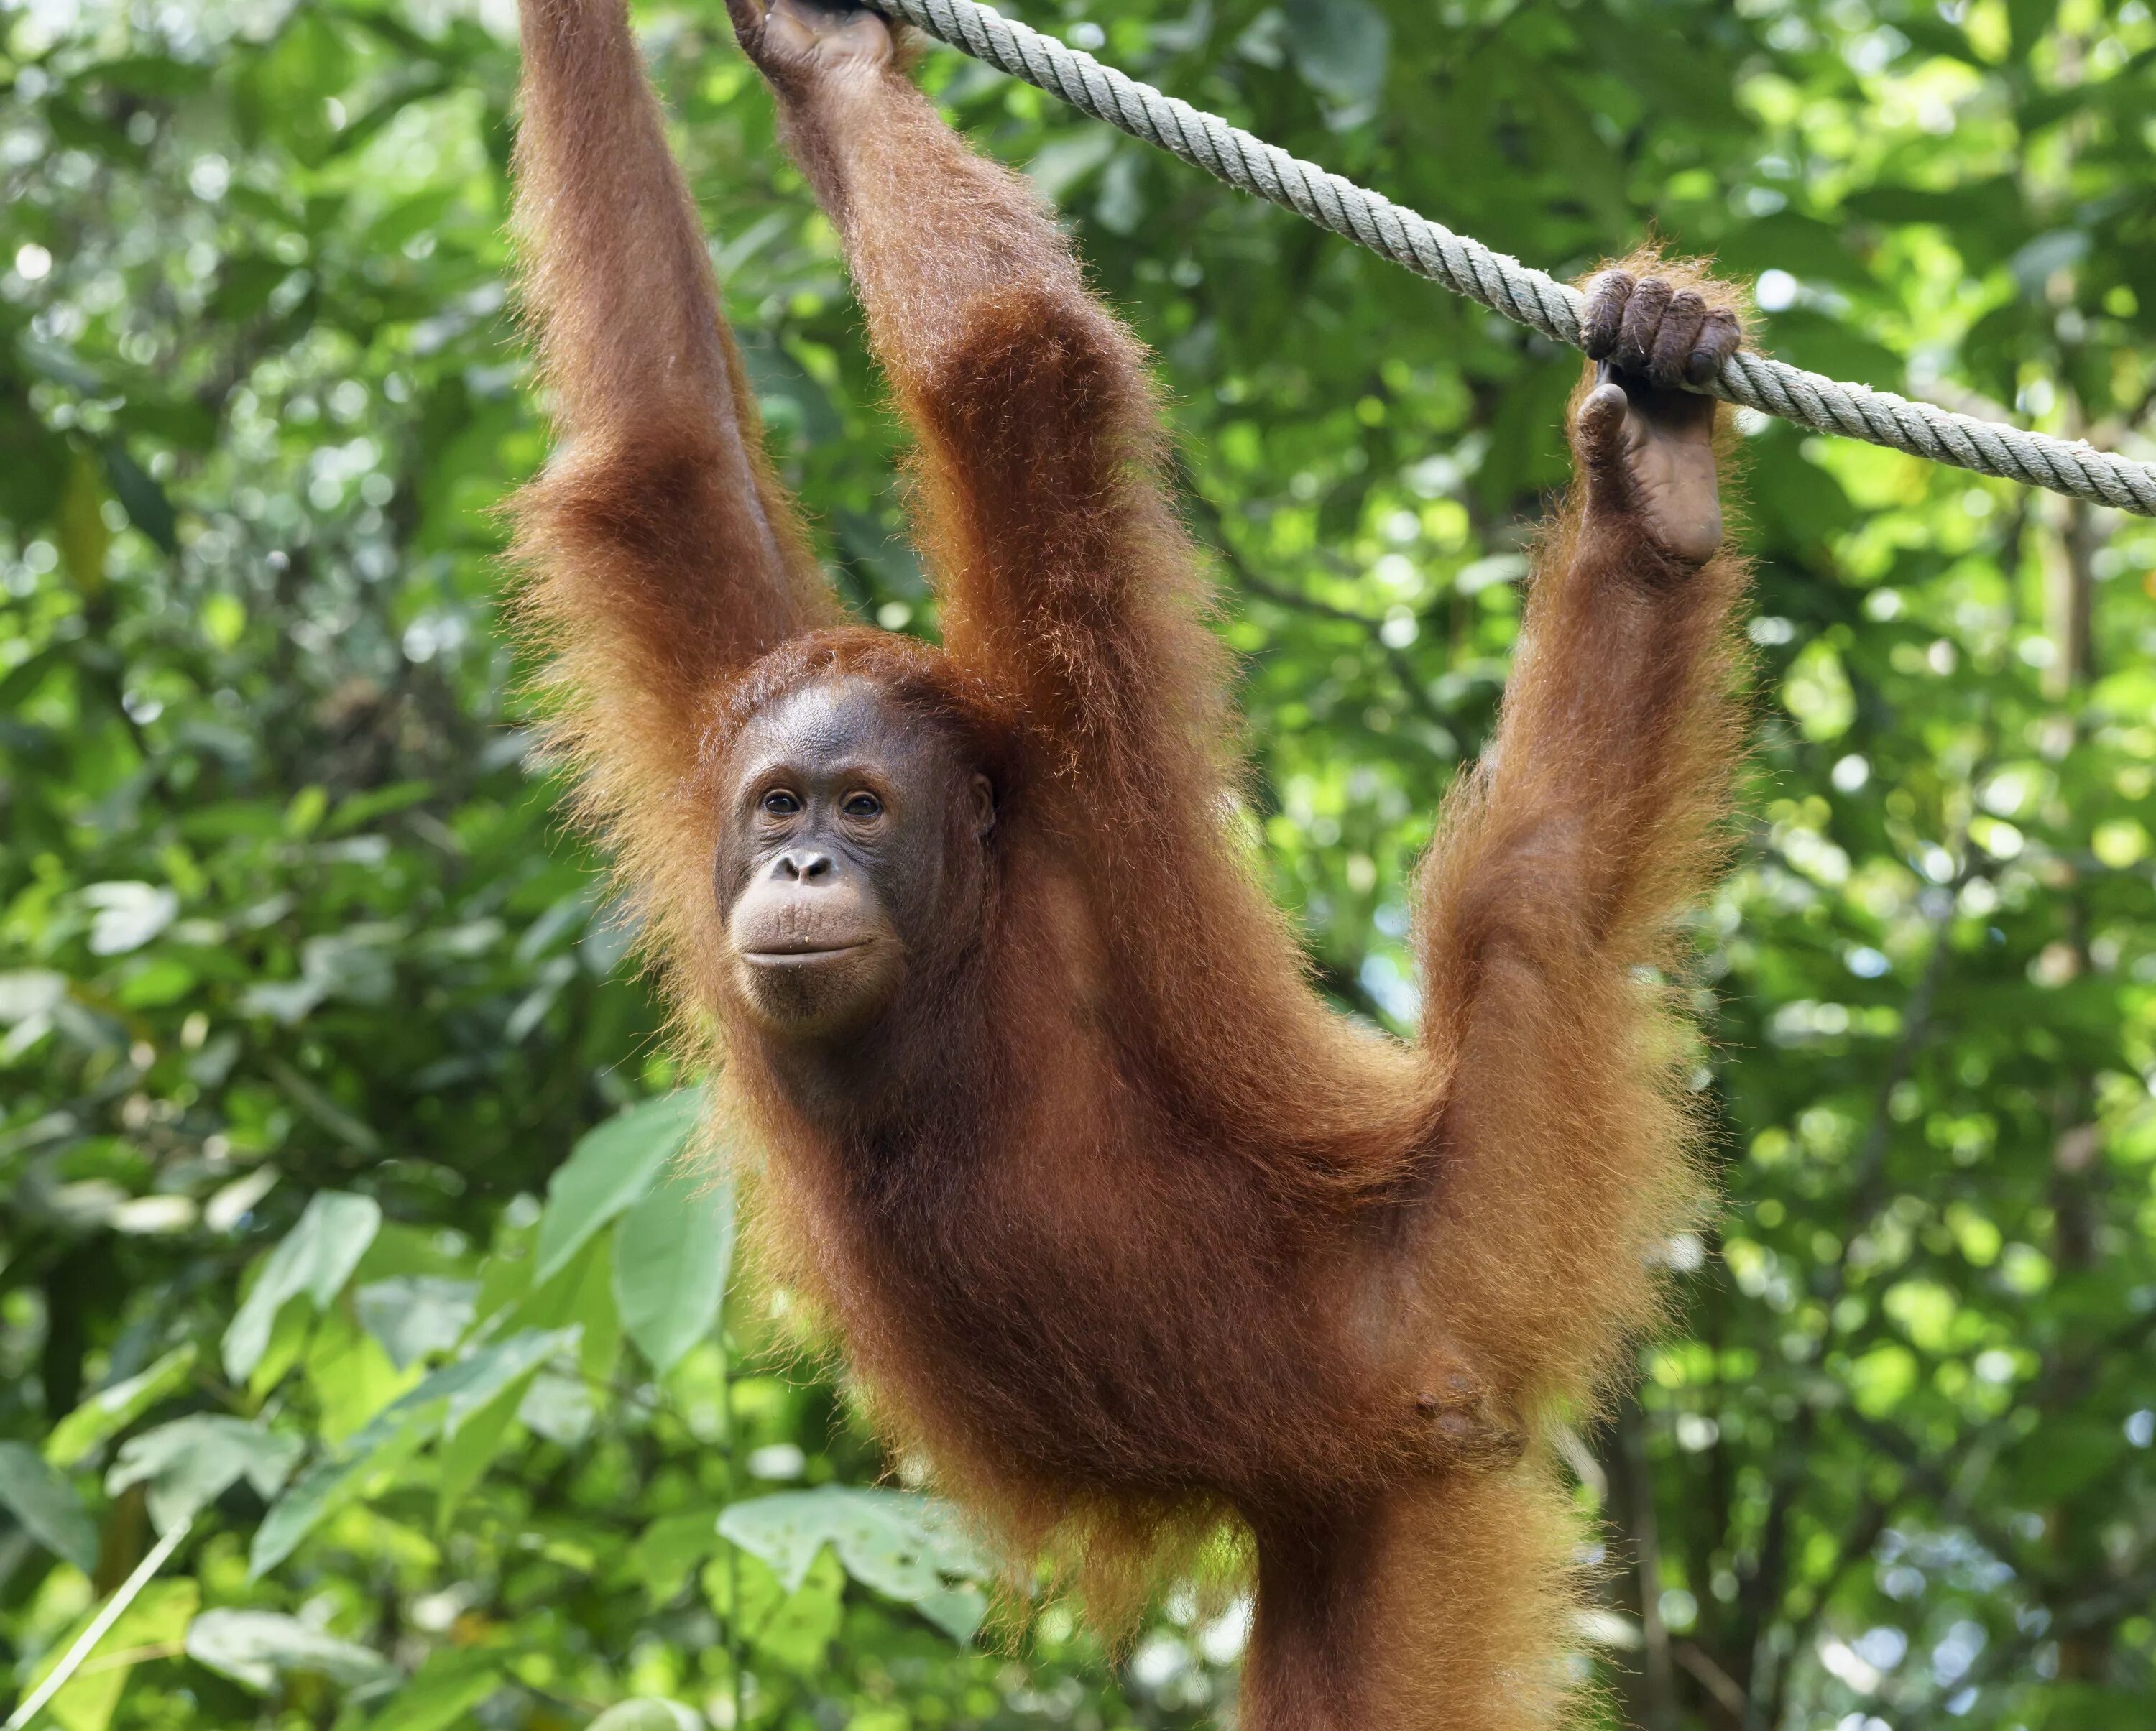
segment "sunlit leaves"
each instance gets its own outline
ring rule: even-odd
[[[279,1565],[325,1518],[366,1493],[370,1481],[394,1468],[439,1435],[454,1440],[464,1426],[577,1339],[576,1331],[525,1329],[434,1372],[382,1411],[353,1437],[326,1452],[272,1506],[253,1539],[249,1568],[258,1575]]]
[[[178,899],[170,889],[141,882],[112,882],[87,885],[81,893],[84,903],[95,911],[90,937],[90,948],[95,955],[114,955],[138,950],[157,936],[172,921],[178,911]]]
[[[704,1721],[691,1710],[677,1703],[654,1698],[623,1703],[608,1710],[591,1722],[589,1731],[700,1731]]]
[[[179,1649],[201,1600],[200,1585],[192,1578],[153,1581],[104,1630],[89,1657],[50,1699],[46,1713],[64,1731],[104,1731],[110,1724],[136,1665]],[[30,1688],[41,1682],[90,1627],[95,1612],[87,1612],[57,1640],[28,1680]]]
[[[325,1191],[313,1198],[290,1234],[277,1247],[224,1334],[222,1352],[227,1375],[244,1380],[261,1360],[280,1312],[290,1301],[304,1297],[320,1312],[341,1290],[372,1241],[381,1219],[381,1209],[370,1197]]]
[[[352,1691],[352,1698],[362,1700],[396,1681],[395,1667],[372,1649],[333,1636],[290,1616],[265,1611],[216,1609],[198,1615],[187,1630],[186,1649],[188,1657],[259,1693],[270,1693],[281,1677],[316,1673]]]
[[[722,1174],[701,1172],[677,1159],[621,1220],[614,1249],[614,1290],[623,1327],[660,1374],[672,1369],[698,1339],[710,1333],[717,1318],[731,1266],[735,1219],[733,1186]]]
[[[625,1557],[625,1574],[645,1591],[654,1606],[665,1605],[680,1591],[695,1570],[719,1548],[718,1507],[713,1506],[660,1517],[644,1530]]]
[[[86,1572],[94,1565],[96,1554],[96,1530],[68,1482],[35,1451],[22,1442],[0,1442],[0,1503],[34,1540]]]
[[[411,1274],[363,1285],[355,1292],[355,1305],[361,1324],[382,1345],[399,1370],[434,1353],[449,1350],[459,1340],[475,1317],[477,1288],[475,1282],[435,1276]]]
[[[907,1604],[962,1640],[973,1633],[985,1612],[985,1600],[975,1585],[988,1574],[988,1565],[956,1510],[932,1500],[891,1490],[832,1486],[813,1491],[781,1493],[732,1506],[720,1519],[720,1532],[770,1565],[789,1593],[801,1587],[818,1555],[828,1544],[850,1575],[880,1591]]]
[[[549,1182],[547,1211],[542,1219],[535,1257],[535,1281],[542,1283],[567,1264],[593,1234],[636,1202],[666,1163],[680,1153],[696,1121],[701,1101],[701,1089],[685,1088],[632,1109],[586,1134]]]
[[[197,1344],[189,1339],[172,1349],[141,1370],[95,1393],[61,1419],[44,1440],[44,1452],[49,1462],[71,1467],[185,1383],[200,1355]]]
[[[280,1489],[302,1451],[295,1439],[272,1433],[248,1421],[216,1414],[197,1414],[137,1435],[123,1445],[105,1482],[108,1494],[117,1495],[135,1483],[146,1484],[149,1513],[159,1532],[169,1531],[244,1477],[265,1502]]]
[[[372,1718],[367,1721],[367,1731],[443,1731],[463,1721],[470,1711],[495,1692],[501,1676],[499,1666],[489,1655],[442,1648],[429,1657],[417,1672]]]

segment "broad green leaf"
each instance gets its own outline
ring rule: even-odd
[[[25,1443],[0,1441],[0,1502],[38,1543],[87,1573],[95,1566],[98,1549],[96,1529],[69,1483],[53,1466]]]
[[[249,1555],[250,1575],[258,1577],[279,1565],[323,1519],[362,1495],[372,1477],[398,1467],[439,1435],[454,1438],[466,1422],[557,1353],[574,1348],[578,1331],[572,1329],[552,1331],[526,1330],[435,1371],[377,1417],[347,1442],[316,1463],[272,1506],[254,1536]]]
[[[521,1292],[513,1280],[483,1285],[480,1308],[484,1322],[476,1338],[533,1329],[549,1329],[576,1325],[588,1329],[595,1324],[619,1339],[620,1325],[613,1313],[610,1275],[610,1243],[602,1237],[591,1240],[571,1262],[543,1283],[525,1283]],[[511,1267],[529,1269],[531,1264],[527,1259],[509,1262]],[[485,1307],[491,1299],[502,1307],[490,1317]],[[506,1259],[490,1258],[490,1273]]]
[[[732,1252],[736,1218],[732,1180],[676,1160],[621,1220],[614,1246],[613,1288],[622,1325],[658,1374],[663,1375],[716,1326],[724,1298]]]
[[[573,1326],[581,1330],[577,1366],[582,1375],[595,1385],[603,1385],[612,1380],[621,1354],[624,1333],[612,1280],[613,1245],[607,1235],[591,1240],[584,1253],[562,1277],[569,1285],[569,1305],[555,1327]]]
[[[333,1307],[316,1327],[304,1355],[306,1384],[316,1406],[316,1428],[322,1441],[335,1443],[357,1431],[366,1422],[424,1379],[419,1367],[399,1371],[378,1342],[354,1323],[341,1307]]]
[[[321,1521],[362,1496],[373,1476],[393,1471],[420,1450],[439,1427],[439,1412],[432,1415],[405,1414],[396,1426],[379,1429],[372,1425],[341,1452],[311,1467],[269,1510],[249,1544],[249,1578],[259,1578],[282,1563]]]
[[[302,1451],[298,1440],[273,1433],[249,1421],[222,1415],[198,1414],[179,1419],[132,1438],[124,1445],[106,1479],[106,1493],[116,1496],[138,1482],[148,1483],[147,1507],[153,1524],[161,1533],[171,1530],[244,1477],[265,1501],[275,1497],[286,1482]]]
[[[522,1403],[538,1372],[536,1366],[507,1385],[460,1424],[454,1436],[444,1437],[437,1452],[436,1531],[446,1533],[456,1506],[483,1476],[506,1444]]]
[[[331,1303],[357,1265],[381,1222],[381,1208],[369,1197],[326,1191],[314,1196],[290,1234],[278,1245],[225,1333],[222,1356],[228,1376],[244,1382],[267,1349],[277,1317],[287,1302],[305,1296],[318,1312]]]
[[[86,1659],[52,1698],[45,1711],[52,1721],[67,1731],[106,1731],[135,1664],[146,1654],[179,1649],[199,1602],[199,1585],[192,1579],[151,1581],[105,1631]],[[101,1601],[89,1611],[54,1643],[28,1683],[33,1688],[54,1670],[102,1607]]]
[[[719,1508],[713,1507],[661,1517],[647,1526],[627,1555],[624,1569],[625,1578],[642,1585],[653,1607],[664,1606],[679,1593],[696,1569],[717,1550],[721,1542],[718,1529]]]
[[[626,1110],[581,1138],[568,1159],[550,1179],[546,1209],[539,1227],[533,1281],[541,1284],[566,1266],[592,1235],[641,1198],[665,1164],[684,1147],[701,1114],[704,1093],[699,1087],[680,1088]]]
[[[439,1399],[444,1403],[444,1427],[452,1436],[471,1416],[506,1388],[562,1352],[575,1349],[580,1331],[572,1327],[556,1330],[526,1330],[475,1352],[469,1357],[438,1370],[397,1403],[396,1408],[423,1409]]]
[[[291,1301],[284,1305],[273,1324],[267,1344],[248,1376],[246,1386],[254,1395],[261,1396],[277,1385],[303,1360],[321,1317],[311,1305]]]
[[[442,1649],[430,1655],[418,1672],[367,1724],[367,1731],[443,1731],[460,1721],[496,1689],[501,1677],[500,1664],[485,1654]]]
[[[913,1604],[921,1615],[961,1644],[971,1641],[986,1618],[988,1607],[988,1595],[981,1588],[971,1585],[957,1585],[925,1595]]]
[[[926,1496],[886,1488],[833,1486],[773,1495],[734,1504],[720,1518],[720,1533],[768,1565],[789,1591],[799,1585],[819,1553],[829,1544],[850,1575],[875,1590],[921,1609],[959,1639],[968,1639],[986,1609],[983,1598],[953,1597],[953,1589],[988,1577],[990,1566],[951,1505]]]
[[[516,1416],[530,1431],[567,1450],[579,1447],[591,1431],[598,1414],[591,1386],[583,1377],[541,1372],[534,1378],[517,1404]]]
[[[301,1672],[323,1676],[362,1698],[393,1682],[398,1673],[387,1659],[370,1648],[327,1634],[294,1617],[277,1612],[242,1610],[211,1610],[198,1616],[187,1631],[186,1651],[190,1657],[259,1694],[270,1692],[280,1675]]]
[[[199,982],[196,971],[174,956],[162,955],[151,960],[128,977],[117,995],[119,1002],[129,1009],[154,1009],[178,1002],[194,991]]]
[[[706,1565],[699,1577],[709,1602],[723,1620],[745,1631],[757,1667],[775,1667],[811,1680],[828,1672],[831,1643],[838,1638],[844,1625],[846,1571],[828,1548],[817,1554],[799,1585],[789,1585],[758,1557],[737,1549]]]
[[[186,1383],[197,1361],[198,1348],[191,1340],[164,1355],[137,1375],[91,1396],[64,1417],[45,1440],[44,1457],[57,1466],[69,1467],[85,1458],[103,1442]]]
[[[478,1287],[475,1282],[429,1276],[405,1276],[373,1283],[357,1289],[355,1301],[361,1325],[381,1344],[398,1369],[403,1370],[428,1356],[450,1349],[459,1342],[474,1319]]]

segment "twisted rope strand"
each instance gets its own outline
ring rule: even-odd
[[[1579,348],[1582,295],[1571,287],[1123,74],[1070,45],[1005,18],[978,0],[872,0],[880,9],[1137,138],[1165,150],[1229,185],[1262,197],[1559,342]],[[1741,350],[1702,389],[1707,393],[1825,433],[1845,435],[1946,463],[2156,518],[2156,467],[2073,442],[1983,420],[1820,375]]]

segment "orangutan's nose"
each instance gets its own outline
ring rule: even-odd
[[[784,880],[812,883],[828,879],[833,875],[834,866],[831,855],[823,853],[790,849],[779,855],[774,862],[773,876]]]

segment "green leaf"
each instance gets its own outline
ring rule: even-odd
[[[533,1379],[518,1402],[516,1416],[530,1431],[567,1450],[579,1447],[590,1432],[598,1414],[590,1385],[584,1378],[542,1371]]]
[[[660,1375],[669,1370],[716,1324],[726,1288],[735,1232],[735,1192],[731,1178],[676,1160],[620,1222],[614,1248],[613,1293],[624,1329]]]
[[[290,1233],[277,1247],[223,1337],[223,1360],[228,1376],[244,1383],[267,1349],[276,1319],[287,1302],[305,1295],[318,1313],[331,1303],[357,1265],[381,1222],[381,1208],[369,1197],[326,1191],[314,1196]]]
[[[299,1672],[321,1676],[363,1698],[391,1684],[398,1676],[393,1665],[372,1649],[329,1635],[288,1615],[260,1611],[212,1610],[197,1617],[187,1632],[186,1652],[190,1657],[260,1695],[270,1692],[280,1675]]]
[[[105,1632],[85,1661],[51,1700],[45,1712],[64,1731],[106,1731],[136,1660],[127,1656],[179,1646],[199,1604],[199,1584],[190,1579],[151,1581]],[[28,1685],[34,1689],[68,1653],[102,1606],[94,1606],[52,1646]]]
[[[398,1277],[361,1287],[354,1295],[360,1325],[381,1344],[400,1371],[427,1357],[454,1348],[470,1326],[475,1316],[477,1282],[415,1274]]]
[[[419,1370],[399,1370],[380,1344],[339,1307],[333,1307],[315,1328],[302,1360],[306,1384],[316,1401],[316,1429],[322,1442],[336,1444],[357,1433],[367,1421],[424,1379]],[[259,1385],[264,1372],[259,1366],[254,1380]]]
[[[311,1468],[269,1511],[254,1539],[249,1556],[250,1575],[258,1578],[281,1563],[323,1519],[362,1495],[372,1477],[398,1467],[439,1434],[454,1438],[465,1423],[549,1359],[576,1344],[577,1329],[525,1330],[435,1371],[379,1415],[346,1444]]]
[[[49,1015],[67,997],[69,982],[66,976],[50,970],[28,970],[0,972],[0,1022],[10,1026]],[[0,706],[4,706],[4,694],[0,694]]]
[[[138,463],[117,439],[108,439],[100,445],[107,480],[132,525],[168,556],[178,551],[176,515],[171,502],[158,483]]]
[[[628,1554],[623,1570],[624,1579],[641,1583],[654,1609],[665,1606],[685,1586],[691,1572],[717,1549],[721,1539],[718,1529],[719,1508],[709,1508],[660,1517],[644,1529]]]
[[[137,1375],[104,1390],[85,1400],[60,1421],[46,1439],[42,1453],[49,1462],[65,1467],[83,1460],[102,1443],[187,1382],[198,1356],[197,1344],[188,1341],[162,1356]]]
[[[572,1264],[561,1278],[568,1288],[567,1308],[552,1327],[574,1326],[581,1330],[577,1369],[586,1380],[600,1385],[612,1379],[622,1348],[623,1328],[612,1284],[613,1244],[605,1237],[592,1240],[579,1261]]]
[[[194,991],[199,981],[195,970],[176,957],[166,955],[152,959],[127,978],[116,996],[122,1006],[131,1009],[161,1008],[177,1002]]]
[[[415,1675],[367,1724],[367,1731],[441,1731],[458,1722],[495,1691],[501,1677],[500,1666],[487,1655],[445,1649],[432,1653]]]
[[[444,1429],[450,1435],[501,1393],[561,1352],[575,1348],[581,1333],[576,1327],[550,1330],[526,1330],[474,1353],[471,1356],[437,1371],[397,1403],[398,1407],[423,1408],[438,1399],[444,1401]]]
[[[249,1578],[257,1580],[282,1563],[322,1520],[360,1497],[374,1475],[392,1471],[419,1451],[439,1427],[439,1415],[405,1414],[398,1424],[379,1431],[372,1425],[337,1455],[317,1463],[278,1499],[256,1531],[249,1549]]]
[[[72,453],[65,483],[53,514],[64,566],[77,587],[85,594],[94,594],[104,588],[105,560],[111,537],[101,515],[102,495],[94,461],[80,448]]]
[[[80,894],[84,903],[95,910],[90,940],[90,951],[101,956],[126,954],[147,944],[167,927],[179,911],[179,898],[170,889],[143,881],[100,882],[86,886]]]
[[[671,1701],[650,1698],[620,1703],[590,1722],[585,1731],[703,1731],[706,1721],[690,1708]]]
[[[96,1529],[67,1479],[28,1444],[0,1441],[0,1505],[8,1508],[33,1539],[87,1574],[95,1567],[98,1549]]]
[[[882,1488],[827,1486],[811,1490],[784,1493],[732,1505],[719,1520],[721,1534],[768,1565],[789,1592],[799,1586],[822,1548],[830,1546],[850,1575],[874,1590],[920,1609],[961,1641],[971,1636],[986,1608],[983,1596],[956,1590],[957,1585],[985,1580],[991,1571],[987,1559],[965,1532],[957,1510],[937,1498]]]
[[[709,1603],[725,1621],[745,1632],[755,1660],[809,1679],[828,1671],[830,1646],[844,1628],[847,1574],[834,1554],[827,1549],[818,1554],[800,1585],[790,1587],[760,1558],[735,1549],[705,1566],[700,1578]]]
[[[275,1434],[250,1421],[223,1415],[198,1414],[180,1419],[136,1437],[124,1445],[105,1481],[106,1493],[116,1496],[138,1482],[149,1484],[148,1508],[153,1524],[160,1532],[169,1532],[244,1477],[265,1501],[275,1497],[289,1477],[302,1449],[297,1440]]]
[[[538,1370],[534,1367],[500,1390],[487,1403],[463,1421],[454,1437],[445,1437],[439,1447],[437,1465],[436,1531],[446,1532],[455,1508],[499,1455]]]
[[[585,1134],[549,1181],[547,1200],[538,1232],[533,1284],[542,1284],[567,1265],[594,1232],[639,1201],[666,1162],[680,1151],[699,1119],[703,1099],[702,1088],[690,1086],[631,1108]]]

